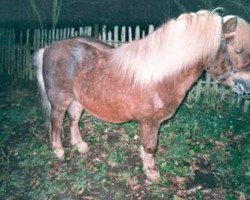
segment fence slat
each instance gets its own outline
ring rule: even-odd
[[[141,39],[140,38],[140,27],[138,26],[136,26],[135,31],[135,40]]]
[[[107,28],[104,24],[102,27],[102,41],[106,42],[107,38]]]
[[[124,43],[126,42],[126,28],[124,25],[121,30],[121,42]]]
[[[118,36],[119,32],[118,34],[119,28],[120,27],[116,26],[114,28],[114,46],[117,47],[118,47]]]

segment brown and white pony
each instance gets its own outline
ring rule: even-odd
[[[88,145],[83,140],[78,126],[79,120],[84,110],[99,118],[108,122],[117,123],[136,121],[140,123],[141,151],[141,156],[143,163],[143,168],[148,179],[152,181],[158,181],[160,176],[155,164],[154,155],[157,148],[158,132],[161,123],[173,116],[189,90],[205,69],[216,79],[224,84],[229,86],[235,91],[244,96],[249,97],[250,91],[250,25],[240,17],[232,16],[220,17],[218,14],[203,10],[196,13],[183,14],[178,17],[167,22],[143,39],[131,42],[117,48],[114,48],[94,39],[83,37],[79,37],[63,40],[41,49],[36,53],[35,60],[37,67],[37,76],[40,87],[44,108],[47,112],[47,120],[51,121],[52,141],[52,147],[57,158],[64,159],[64,152],[60,136],[66,110],[71,120],[71,144],[76,146],[80,153],[87,153]]]

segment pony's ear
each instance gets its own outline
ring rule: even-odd
[[[237,26],[237,21],[238,23],[237,17],[232,17],[226,21],[223,25],[223,32],[226,38],[226,39],[230,39],[231,38],[235,35],[235,31]]]

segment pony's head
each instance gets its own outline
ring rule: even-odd
[[[208,66],[208,70],[217,80],[225,85],[228,85],[234,91],[240,95],[246,98],[250,98],[250,26],[247,22],[240,18],[235,16],[227,16],[223,18],[223,33],[220,50],[217,56],[217,61],[212,64]]]

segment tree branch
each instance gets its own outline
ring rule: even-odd
[[[39,25],[42,30],[43,28],[43,24],[40,13],[38,11],[36,4],[34,0],[29,0],[31,6],[33,11],[34,11],[35,14],[38,20]]]

